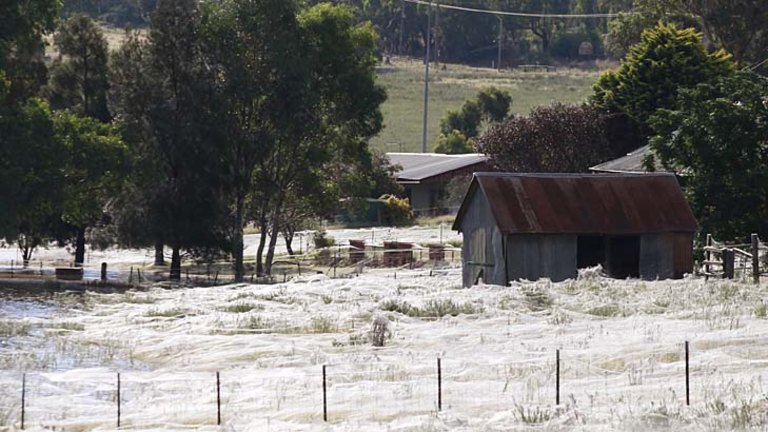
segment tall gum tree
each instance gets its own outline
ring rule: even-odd
[[[203,36],[207,57],[217,79],[217,87],[227,115],[222,124],[226,137],[224,144],[220,148],[222,158],[226,161],[228,182],[231,193],[231,205],[232,222],[231,233],[235,280],[242,281],[244,276],[243,253],[243,228],[252,209],[247,204],[258,201],[259,209],[255,217],[261,229],[262,241],[259,251],[263,250],[263,240],[267,233],[267,207],[280,205],[277,190],[280,186],[263,172],[255,173],[259,165],[273,167],[294,161],[283,161],[275,150],[278,146],[279,134],[288,132],[286,128],[298,127],[304,114],[299,105],[307,81],[300,76],[304,69],[297,64],[302,61],[299,48],[300,42],[296,20],[297,6],[295,2],[283,0],[265,0],[249,2],[228,0],[220,2],[209,2],[203,5]],[[255,189],[259,189],[258,198],[249,200]]]
[[[284,130],[297,132],[283,137],[277,149],[287,163],[274,166],[272,181],[278,185],[272,220],[271,237],[265,262],[265,272],[271,273],[277,235],[285,222],[281,218],[287,191],[298,188],[307,179],[326,185],[321,195],[332,204],[337,204],[339,197],[348,197],[353,193],[352,189],[340,190],[332,186],[344,184],[346,177],[355,176],[354,171],[362,159],[372,157],[367,149],[367,141],[382,129],[382,117],[379,107],[386,97],[385,90],[375,82],[375,74],[377,35],[369,24],[354,25],[352,11],[346,7],[321,4],[305,11],[298,17],[303,43],[307,84],[305,97],[301,99],[305,106],[303,112],[309,113],[298,128]]]
[[[223,122],[228,137],[221,148],[230,179],[234,268],[236,280],[243,279],[242,230],[249,217],[261,228],[257,257],[257,273],[270,273],[277,237],[286,224],[284,208],[292,194],[318,188],[307,188],[307,182],[328,183],[340,170],[328,170],[328,163],[358,156],[367,139],[381,129],[380,103],[384,100],[384,91],[375,84],[374,74],[376,39],[375,33],[369,25],[354,26],[350,9],[323,4],[299,14],[296,2],[279,0],[264,0],[252,2],[223,1],[206,3],[204,7],[204,35],[207,56],[217,78],[228,121]]]
[[[152,18],[152,23],[146,42],[135,36],[113,58],[114,65],[115,99],[122,121],[136,129],[131,135],[132,153],[141,166],[140,172],[132,182],[130,195],[121,198],[140,207],[140,211],[122,215],[125,222],[145,221],[147,234],[171,247],[170,279],[180,280],[182,250],[192,251],[221,247],[221,237],[219,228],[222,224],[220,177],[222,166],[217,143],[225,141],[218,135],[222,128],[213,115],[217,112],[217,100],[214,96],[213,79],[202,55],[200,35],[200,14],[195,0],[161,0]],[[146,240],[146,235],[128,229],[127,235],[140,243]]]

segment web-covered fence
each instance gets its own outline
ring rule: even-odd
[[[703,251],[705,256],[699,273],[707,277],[720,277],[729,279],[750,280],[755,283],[759,283],[761,277],[768,274],[768,245],[761,241],[757,234],[751,234],[749,243],[740,244],[731,242],[722,242],[716,240],[708,233]]]
[[[533,424],[548,422],[556,418],[561,422],[577,422],[580,415],[604,420],[634,412],[679,412],[690,403],[695,415],[701,417],[709,411],[762,398],[762,371],[754,368],[746,377],[744,363],[750,363],[748,357],[728,363],[692,348],[689,367],[684,343],[676,346],[659,346],[656,355],[633,358],[632,354],[598,355],[588,351],[540,349],[509,360],[486,355],[473,360],[413,358],[395,364],[372,357],[367,361],[319,364],[311,367],[247,368],[215,372],[155,372],[133,371],[119,373],[103,369],[79,369],[66,372],[29,372],[22,374],[0,373],[0,428],[84,430],[108,428],[141,429],[162,428],[215,430],[219,423],[236,427],[280,430],[288,425],[329,423],[382,424],[434,417],[440,410],[471,419],[511,420]]]

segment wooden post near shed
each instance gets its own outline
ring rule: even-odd
[[[759,253],[759,239],[757,234],[753,233],[751,236],[751,242],[752,264],[753,282],[759,285],[760,281]]]
[[[731,248],[727,248],[723,250],[722,256],[724,276],[723,277],[727,279],[733,279],[735,274],[735,251]]]
[[[711,233],[706,235],[705,250],[705,280],[707,280],[709,276],[711,269],[709,263],[711,259],[711,253],[709,249],[712,245],[712,237]]]

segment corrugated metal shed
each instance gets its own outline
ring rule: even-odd
[[[654,233],[693,232],[697,231],[697,223],[674,175],[670,174],[524,174],[502,173],[476,173],[468,192],[469,197],[479,186],[487,198],[494,218],[500,230],[508,234],[572,234],[627,235]],[[464,200],[452,228],[460,231],[468,200]]]
[[[418,183],[427,179],[472,166],[485,163],[487,160],[487,156],[483,154],[467,154],[453,155],[429,153],[385,153],[392,164],[401,166],[403,169],[396,174],[398,182],[405,184],[408,183]]]

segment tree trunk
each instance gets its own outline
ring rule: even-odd
[[[164,251],[164,245],[162,240],[156,240],[155,245],[155,253],[154,266],[165,266]]]
[[[283,196],[277,198],[274,208],[273,218],[272,223],[273,227],[271,232],[270,241],[265,264],[265,270],[267,275],[271,275],[272,266],[274,257],[275,247],[278,238],[280,234],[280,229],[281,223],[280,218],[282,210],[282,205],[284,201]]]
[[[272,266],[273,262],[276,242],[280,234],[280,226],[279,209],[276,209],[272,223],[273,225],[270,237],[270,241],[266,259],[265,267],[265,271],[267,275],[271,275]]]
[[[31,240],[29,236],[28,236],[22,234],[17,237],[17,245],[21,252],[23,260],[23,267],[27,268],[34,252],[37,246],[37,242],[35,240]]]
[[[263,259],[263,254],[264,248],[266,244],[266,238],[268,231],[268,227],[266,214],[266,210],[262,209],[259,222],[260,226],[260,235],[259,244],[257,250],[257,275],[261,276],[264,274]]]
[[[75,256],[75,267],[82,267],[84,263],[85,253],[85,228],[78,228],[77,231],[76,243]]]
[[[233,241],[233,248],[232,252],[234,260],[234,274],[235,282],[242,282],[244,278],[244,255],[243,226],[244,198],[245,197],[239,196],[237,198],[235,214]]]
[[[292,248],[292,241],[294,237],[295,231],[292,229],[285,229],[287,230],[283,230],[283,236],[285,241],[287,253],[290,255],[288,256],[294,256],[294,252]]]
[[[172,257],[170,271],[170,280],[175,281],[180,281],[181,277],[181,267],[180,248],[177,246],[172,246]]]

